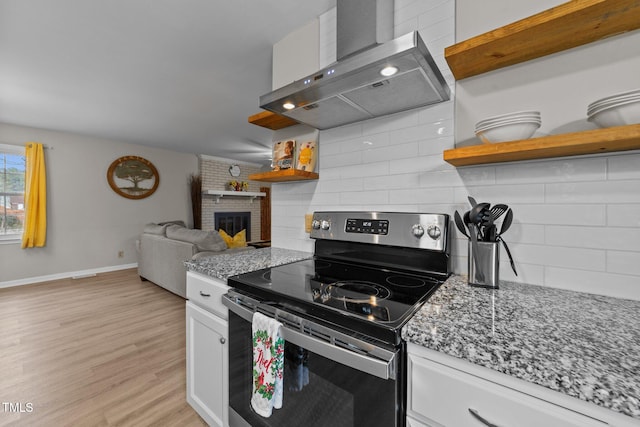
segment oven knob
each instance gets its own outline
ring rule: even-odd
[[[321,228],[324,230],[328,230],[330,227],[330,222],[326,220],[322,220],[321,223]]]
[[[434,225],[430,225],[427,229],[427,233],[433,240],[437,240],[441,235],[441,231],[439,227]]]
[[[412,233],[415,237],[420,238],[424,235],[424,229],[420,224],[416,224],[412,226]]]
[[[318,230],[316,229],[320,229],[320,221],[316,219],[315,218],[312,222],[312,228]]]

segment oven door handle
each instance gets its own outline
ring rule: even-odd
[[[383,379],[396,379],[396,359],[397,353],[385,350],[380,351],[387,360],[376,358],[350,350],[310,336],[286,326],[282,324],[281,331],[281,335],[285,342],[289,342],[299,346],[311,352],[344,365]],[[248,322],[252,322],[254,311],[237,303],[227,295],[223,295],[222,300],[223,304],[236,314]],[[305,323],[315,325],[306,319],[305,319]]]

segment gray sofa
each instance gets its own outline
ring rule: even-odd
[[[181,221],[146,225],[140,237],[138,259],[138,272],[141,279],[150,281],[186,299],[186,269],[184,265],[185,261],[193,260],[255,249],[251,247],[247,247],[228,249],[225,242],[216,231],[209,232],[201,230],[187,229]]]

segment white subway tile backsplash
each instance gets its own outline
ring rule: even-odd
[[[623,154],[612,156],[607,159],[608,163],[608,179],[613,180],[624,180],[631,179],[640,180],[640,154],[628,154]]]
[[[476,185],[476,183],[471,181],[465,181],[467,189],[467,194],[472,195],[478,202],[483,201],[493,204],[500,203],[505,203],[509,205],[517,203],[542,203],[544,200],[544,185],[540,184],[525,184],[511,185],[503,184],[501,185],[497,184],[489,186],[485,185]]]
[[[371,191],[385,189],[383,190],[397,189],[416,188],[420,187],[418,174],[410,173],[405,174],[387,175],[366,178],[368,179],[363,180],[364,190]]]
[[[454,144],[454,138],[451,136],[444,137],[419,141],[419,153],[421,156],[430,155],[437,155],[442,156],[442,152],[448,149],[453,148]]]
[[[516,263],[531,264],[546,266],[564,267],[576,269],[596,271],[606,271],[606,252],[602,250],[586,249],[566,247],[558,247],[543,245],[533,245],[508,242],[509,246]]]
[[[516,163],[504,165],[496,169],[496,182],[500,184],[503,183],[549,183],[603,180],[606,178],[606,159],[600,157],[583,159],[577,158],[552,161]]]
[[[640,228],[589,227],[569,226],[551,226],[549,225],[545,227],[545,242],[547,245],[602,249],[607,249],[627,251],[632,251],[640,249]]]
[[[377,176],[389,174],[389,163],[388,161],[374,163],[357,165],[347,167],[341,169],[341,178],[345,179],[350,178],[357,178],[364,177]]]
[[[322,163],[331,167],[339,168],[340,167],[362,164],[363,152],[351,152],[347,154],[341,153],[330,155],[322,156]]]
[[[417,125],[419,122],[419,112],[416,110],[410,110],[410,111],[393,114],[375,119],[368,120],[362,123],[362,135],[369,135],[408,127]]]
[[[391,146],[376,148],[372,147],[362,152],[362,161],[365,163],[373,163],[388,160],[393,160],[411,158],[417,157],[419,150],[418,143],[414,142],[399,144]]]
[[[427,189],[413,188],[401,190],[391,191],[389,195],[389,200],[391,204],[414,204],[419,203],[423,204],[432,203],[453,203],[453,192],[451,188],[442,187],[444,188],[435,188]]]
[[[346,191],[360,191],[364,190],[365,186],[363,178],[350,178],[348,179],[343,179],[321,180],[318,185],[318,193],[332,193]]]
[[[393,174],[410,173],[416,173],[440,170],[446,170],[450,168],[441,162],[441,156],[434,155],[436,156],[424,156],[395,160],[391,160],[389,163],[389,173]]]
[[[639,300],[640,298],[640,282],[637,276],[600,272],[587,271],[553,267],[547,267],[545,271],[545,284],[551,287],[560,288],[602,295]]]
[[[615,180],[611,181],[601,181],[551,184],[545,184],[546,188],[546,202],[551,203],[640,203],[640,186],[638,180]]]
[[[464,184],[460,176],[456,170],[439,170],[441,171],[426,172],[419,175],[419,187],[423,188],[436,187],[451,187],[462,186]]]
[[[606,209],[604,205],[586,204],[588,205],[580,204],[576,205],[568,204],[545,204],[541,203],[531,204],[512,204],[507,201],[506,203],[512,207],[514,214],[515,221],[529,224],[570,225],[601,226],[606,224]]]
[[[616,205],[607,205],[607,225],[613,227],[640,227],[640,204],[620,204]]]
[[[389,203],[389,192],[385,190],[380,190],[376,191],[370,191],[364,192],[360,191],[356,192],[344,192],[340,193],[340,204],[344,206],[351,205],[358,205],[369,204],[377,206],[381,205],[385,205]]]
[[[634,252],[610,251],[607,252],[607,271],[616,273],[640,276],[640,252],[636,251]]]

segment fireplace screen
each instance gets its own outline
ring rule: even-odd
[[[228,235],[233,236],[244,229],[246,232],[246,240],[251,242],[251,212],[215,212],[214,215],[215,229],[218,230],[223,229]]]

